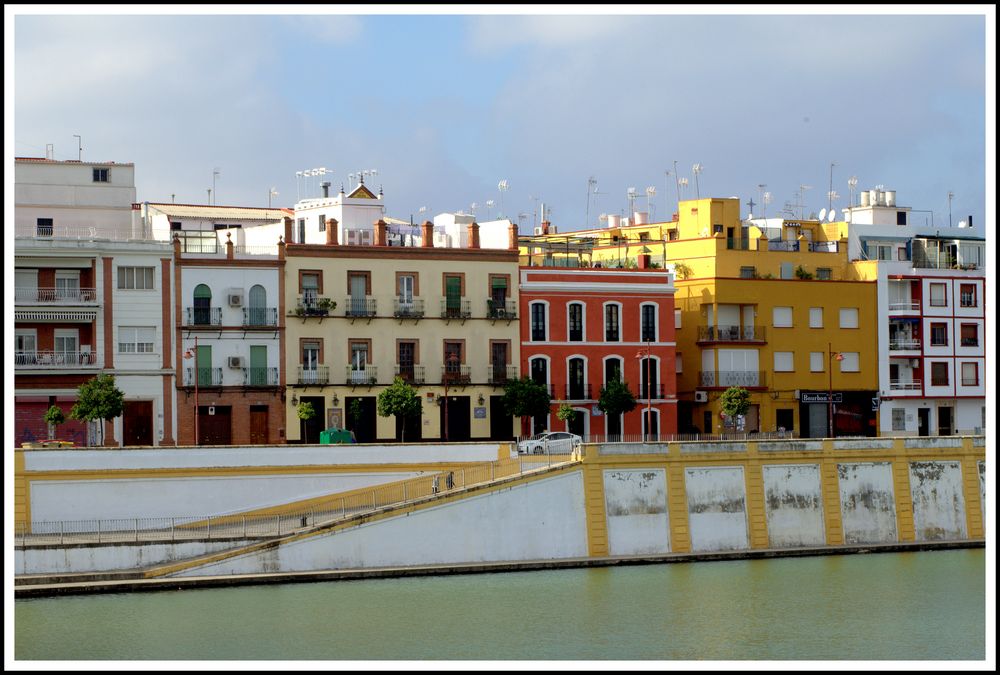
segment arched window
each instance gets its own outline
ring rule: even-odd
[[[584,341],[583,323],[584,307],[582,303],[575,302],[568,305],[568,341]]]
[[[622,359],[619,357],[609,357],[605,359],[604,366],[605,370],[604,377],[604,381],[605,387],[610,381],[622,380]]]
[[[204,284],[200,284],[194,288],[193,297],[193,319],[192,323],[195,325],[211,325],[211,300],[212,296],[210,288]]]
[[[640,371],[640,379],[641,385],[639,398],[643,399],[650,398],[662,398],[662,394],[658,386],[658,381],[659,359],[652,357],[648,358],[644,357],[639,361]]]
[[[263,286],[258,284],[251,287],[248,296],[247,321],[248,325],[268,325],[266,307],[266,291]]]
[[[585,360],[579,357],[575,357],[568,360],[568,382],[567,386],[566,399],[576,401],[582,400],[590,398],[585,386]]]

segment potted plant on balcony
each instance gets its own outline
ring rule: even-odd
[[[336,308],[336,302],[329,298],[323,297],[318,300],[315,312],[317,315],[326,316],[328,313]]]

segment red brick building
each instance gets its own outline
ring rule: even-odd
[[[546,430],[567,430],[585,437],[621,436],[638,440],[646,434],[655,438],[676,434],[675,340],[674,293],[673,278],[667,270],[580,268],[520,267],[520,289],[522,306],[521,333],[521,372],[538,382],[548,385],[552,401],[550,414],[545,418],[535,418],[521,433],[531,434]],[[601,390],[611,379],[623,379],[638,401],[636,408],[617,419],[608,419],[596,408]],[[565,423],[557,419],[556,412],[566,402],[578,412],[577,417]]]

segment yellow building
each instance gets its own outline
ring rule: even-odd
[[[737,198],[681,201],[674,221],[528,238],[522,241],[522,262],[529,265],[674,266],[677,357],[678,431],[716,434],[731,431],[788,432],[811,437],[829,436],[831,417],[836,435],[877,435],[877,289],[872,273],[848,261],[846,223],[777,220],[742,222]],[[751,410],[743,421],[723,420],[719,396],[731,385],[746,387],[751,393]]]
[[[518,258],[516,249],[479,249],[477,226],[470,226],[469,246],[462,248],[433,247],[432,224],[424,223],[423,245],[387,246],[385,221],[379,220],[374,226],[371,245],[339,245],[337,220],[327,220],[327,242],[285,245],[286,361],[285,365],[287,440],[317,443],[320,431],[332,427],[351,429],[360,443],[404,438],[403,421],[377,415],[377,396],[399,376],[416,387],[423,403],[422,415],[405,423],[405,441],[436,440],[511,439],[515,431],[515,420],[504,415],[499,402],[505,380],[516,376],[520,353],[518,313]],[[295,407],[302,402],[310,402],[318,415],[301,424]]]

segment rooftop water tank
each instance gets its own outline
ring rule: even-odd
[[[887,190],[885,193],[886,202],[886,206],[892,207],[896,205],[895,199],[896,191],[892,190]]]

